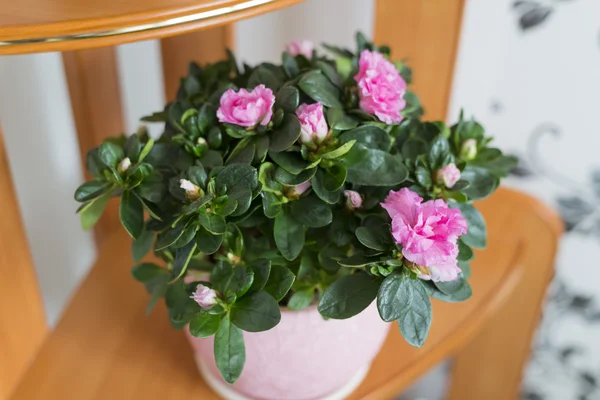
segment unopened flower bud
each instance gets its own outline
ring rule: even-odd
[[[346,207],[351,210],[355,209],[359,209],[362,205],[363,201],[362,197],[358,192],[350,190],[346,190],[343,192],[346,199]]]
[[[458,169],[454,163],[451,163],[439,169],[436,174],[436,183],[445,185],[448,188],[452,188],[460,178],[461,176],[460,170]]]
[[[329,129],[323,113],[323,105],[320,103],[308,104],[301,104],[297,109],[296,113],[301,125],[301,129],[300,142],[305,145],[320,144],[327,136],[329,132]]]
[[[122,160],[121,161],[118,166],[117,169],[119,173],[123,173],[127,171],[131,165],[131,160],[127,157]]]
[[[463,159],[468,161],[471,160],[475,159],[477,155],[477,143],[476,139],[471,138],[464,141],[461,147],[460,156]]]
[[[208,287],[201,284],[198,284],[197,288],[190,297],[202,308],[207,309],[212,307],[216,303],[217,293],[212,289]]]
[[[292,56],[301,55],[305,56],[307,58],[311,60],[314,47],[313,43],[308,40],[301,40],[299,41],[293,41],[289,43],[285,46],[286,52]]]
[[[200,196],[200,188],[196,185],[191,182],[191,181],[184,179],[180,179],[180,188],[184,190],[185,190],[186,198],[193,201],[194,200],[198,199]]]
[[[294,186],[288,187],[286,191],[287,197],[291,199],[296,199],[298,198],[311,187],[311,185],[310,181],[308,181],[301,184]]]

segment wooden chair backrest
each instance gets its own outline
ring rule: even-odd
[[[12,182],[3,140],[0,131],[0,191],[3,196],[3,205],[0,209],[0,220],[2,224],[0,231],[0,399],[6,398],[34,356],[48,331],[42,302]],[[389,44],[395,51],[394,56],[409,58],[411,67],[416,70],[414,88],[419,94],[427,111],[427,118],[445,119],[459,34],[464,0],[376,0],[375,42]],[[96,48],[62,53],[83,165],[87,149],[101,143],[105,137],[125,131],[114,47]],[[185,74],[188,61],[194,60],[201,64],[223,58],[226,48],[232,48],[232,26],[228,25],[208,30],[162,39],[161,46],[166,98],[173,99],[179,83],[179,78]],[[116,204],[111,205],[95,231],[97,244],[101,244],[111,232],[119,227]]]

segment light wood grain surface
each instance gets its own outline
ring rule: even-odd
[[[0,399],[5,399],[17,383],[40,347],[48,331],[44,315],[44,311],[33,264],[23,226],[10,171],[2,133],[0,127],[0,192],[2,196],[0,208]]]
[[[63,51],[113,45],[143,40],[167,37],[218,26],[276,10],[301,2],[302,0],[108,0],[25,0],[15,1],[1,0],[0,9],[0,54],[17,54],[48,51]],[[21,41],[23,42],[3,45],[3,42]],[[53,39],[45,42],[46,37]]]
[[[165,308],[161,305],[148,318],[143,314],[148,298],[142,286],[132,280],[129,274],[130,266],[129,241],[125,233],[117,233],[107,241],[94,268],[75,296],[56,329],[44,345],[35,363],[20,383],[12,400],[53,399],[95,400],[106,399],[218,399],[199,378],[190,350],[182,332],[172,330],[167,320]],[[482,325],[502,307],[522,277],[524,255],[544,252],[555,243],[559,226],[554,215],[546,212],[546,207],[522,195],[508,190],[501,190],[491,198],[481,202],[480,207],[488,222],[490,243],[487,250],[478,252],[472,268],[473,299],[459,305],[433,301],[434,320],[429,338],[423,348],[415,349],[405,343],[396,329],[392,329],[382,351],[375,361],[367,378],[350,399],[389,399],[433,365],[456,352],[477,334]],[[545,231],[543,235],[532,236],[531,231]],[[506,352],[522,350],[506,348]]]

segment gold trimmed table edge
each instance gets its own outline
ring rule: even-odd
[[[218,7],[205,6],[201,8],[192,7],[170,10],[156,10],[124,16],[113,16],[83,20],[58,22],[36,25],[24,25],[12,27],[4,27],[4,34],[0,34],[0,55],[32,53],[39,52],[75,50],[122,44],[137,41],[167,37],[217,26],[262,14],[298,3],[304,0],[244,0]]]

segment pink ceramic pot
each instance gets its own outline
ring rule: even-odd
[[[213,338],[199,339],[188,335],[201,373],[208,384],[224,398],[228,400],[248,399],[265,400],[304,400],[343,399],[357,387],[365,376],[372,361],[380,349],[387,335],[389,324],[383,322],[378,315],[375,301],[370,306],[357,316],[344,320],[324,320],[314,306],[302,311],[292,311],[282,310],[281,322],[273,329],[265,332],[255,333],[244,332],[246,351],[246,362],[240,378],[232,385],[227,384],[222,378],[216,366],[213,353]]]

